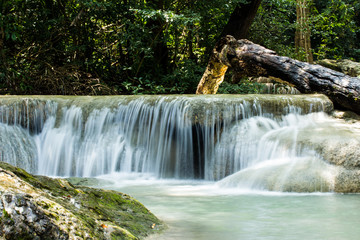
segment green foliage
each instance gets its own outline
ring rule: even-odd
[[[326,58],[340,59],[343,58],[352,58],[360,62],[360,44],[358,40],[360,36],[360,18],[359,14],[360,10],[360,4],[358,1],[350,0],[333,0],[331,1],[318,1],[313,9],[313,29],[312,27],[313,42],[316,47],[314,53],[319,59]]]
[[[311,8],[310,25],[311,29],[311,41],[314,57],[318,59],[329,58],[339,59],[342,58],[351,58],[360,62],[360,43],[358,40],[360,36],[360,2],[356,0],[322,0],[320,1],[313,1]],[[296,53],[294,45],[296,22],[296,0],[263,0],[253,24],[251,30],[249,38],[255,42],[274,50],[280,55],[284,55],[301,60],[305,60],[305,54],[300,52]]]
[[[296,21],[296,0],[263,0],[260,6],[249,33],[249,39],[257,43],[275,51],[280,55],[295,57],[295,49],[294,45]]]
[[[210,52],[237,1],[180,1],[169,0],[161,1],[135,1],[72,0],[52,1],[40,0],[14,1],[6,0],[1,2],[0,15],[0,60],[0,81],[2,93],[65,94],[131,94],[176,93],[194,91],[194,81],[198,82],[199,73],[193,69],[205,65]],[[195,81],[189,77],[198,77]],[[188,70],[183,69],[190,66]]]
[[[245,0],[227,1],[223,0],[211,1],[200,0],[196,1],[154,0],[156,1],[74,0],[48,1],[44,0],[5,0],[0,2],[0,93],[27,94],[149,94],[176,93],[194,93],[198,82],[207,63],[211,51],[236,5]],[[360,61],[360,16],[360,3],[356,0],[322,0],[314,2],[312,14],[312,47],[316,58],[350,58]],[[296,17],[296,0],[263,0],[250,31],[249,39],[274,50],[280,55],[301,59],[301,54],[294,54],[294,40]]]
[[[202,75],[205,68],[197,64],[190,60],[187,60],[182,63],[173,72],[166,75],[163,75],[159,78],[155,79],[148,75],[134,79],[133,81],[129,80],[122,83],[122,87],[125,88],[128,93],[133,94],[176,94],[195,93],[198,82]]]
[[[168,89],[167,93],[181,93],[179,94],[188,93],[195,93],[198,83],[202,76],[206,66],[201,66],[197,64],[190,60],[186,60],[171,74],[169,74],[164,77],[164,81],[167,83]]]

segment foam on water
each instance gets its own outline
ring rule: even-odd
[[[8,144],[2,152],[3,160],[20,166],[17,159],[23,159],[22,166],[33,173],[52,176],[63,176],[92,177],[106,174],[121,173],[128,178],[137,173],[156,179],[178,179],[216,181],[223,179],[217,186],[224,188],[233,188],[281,191],[332,191],[332,179],[337,173],[320,158],[314,149],[298,140],[302,134],[312,132],[316,134],[324,130],[324,126],[331,126],[336,123],[323,112],[328,102],[319,96],[282,96],[232,95],[230,96],[181,96],[107,97],[101,98],[81,97],[46,99],[36,98],[18,102],[10,102],[1,106],[0,118],[5,136],[23,140]],[[22,158],[10,153],[17,147]],[[305,188],[294,187],[295,185],[308,186]]]

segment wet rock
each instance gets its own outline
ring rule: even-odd
[[[34,139],[31,138],[28,131],[18,126],[4,124],[0,123],[0,157],[0,161],[5,161],[11,164],[22,168],[27,170],[31,172],[35,170],[37,166],[35,161],[36,157],[36,147]]]
[[[150,234],[160,231],[165,226],[156,217],[139,202],[127,195],[118,192],[84,187],[75,187],[65,179],[56,179],[40,176],[33,176],[19,168],[0,162],[0,239],[123,239],[141,239]],[[151,228],[155,224],[158,228]]]
[[[325,162],[330,164],[336,168],[336,174],[335,174],[333,191],[344,193],[356,193],[360,192],[360,122],[356,120],[358,115],[347,112],[336,112],[337,115],[341,114],[343,119],[336,120],[338,124],[332,127],[326,126],[322,129],[318,129],[318,134],[311,134],[306,132],[306,131],[300,134],[299,139],[300,144],[306,145],[310,149],[314,149],[320,158]]]
[[[299,95],[265,95],[257,94],[251,95],[231,94],[229,95],[170,95],[160,96],[156,95],[150,96],[109,96],[105,97],[71,96],[0,96],[0,122],[8,124],[19,124],[25,128],[34,129],[32,132],[40,132],[45,119],[51,116],[57,115],[57,119],[61,119],[62,108],[68,108],[72,106],[81,107],[83,119],[84,121],[93,110],[108,108],[113,110],[118,108],[120,105],[125,106],[131,103],[140,103],[144,106],[148,107],[163,108],[171,102],[176,102],[184,112],[184,118],[194,124],[213,124],[213,116],[216,116],[216,121],[232,121],[254,115],[260,115],[264,113],[276,115],[287,114],[293,108],[299,108],[304,113],[323,111],[330,113],[333,109],[333,105],[329,98],[324,95],[319,94]]]
[[[227,169],[234,169],[234,167],[228,168],[228,166],[242,166],[239,171],[221,181],[225,186],[245,188],[251,186],[251,188],[278,191],[301,192],[326,191],[333,191],[345,193],[360,192],[360,122],[355,120],[355,115],[352,120],[329,118],[324,115],[316,114],[312,116],[317,120],[306,125],[298,117],[297,122],[302,126],[287,132],[275,131],[270,134],[261,131],[261,122],[254,121],[249,125],[245,123],[222,135],[226,141],[220,142],[216,159],[221,159],[221,161],[214,161],[214,179],[220,179],[232,172]],[[270,154],[264,154],[271,160],[258,163],[251,158],[247,159],[249,148],[251,153],[260,153],[258,148],[253,149],[249,146],[258,144],[259,139],[266,135],[266,141],[263,141],[261,151],[266,153],[268,149]],[[243,129],[249,129],[249,126],[256,126],[257,131],[250,130],[251,136]],[[233,155],[242,156],[242,162],[237,162]],[[290,150],[293,155],[289,161],[287,151]],[[232,150],[228,145],[234,145]],[[286,158],[282,159],[284,151]],[[252,165],[247,166],[249,160]],[[255,154],[249,156],[259,156]],[[268,144],[272,142],[277,144]],[[271,153],[279,153],[274,155]]]
[[[312,132],[304,131],[299,134],[298,138],[299,144],[306,146],[310,149],[315,150],[318,155],[325,161],[331,164],[344,167],[346,169],[354,170],[356,169],[360,169],[360,122],[348,123],[344,121],[339,121],[338,125],[332,126],[325,125],[316,129],[312,129],[311,131],[317,131],[318,134],[312,134]]]
[[[360,170],[341,169],[336,177],[335,182],[336,182],[334,190],[335,192],[348,193],[359,193],[360,191]]]
[[[328,192],[334,190],[334,180],[337,173],[336,167],[325,163],[319,159],[307,158],[299,158],[295,163],[291,162],[275,165],[266,166],[259,168],[255,167],[246,169],[238,172],[222,180],[217,184],[221,187],[232,187],[249,188],[263,190],[287,192]]]
[[[291,86],[280,79],[278,78],[274,78],[266,77],[260,76],[262,77],[252,77],[248,79],[252,82],[255,82],[260,84],[260,86],[259,93],[264,94],[301,94],[295,87]]]
[[[59,225],[53,223],[51,218],[36,202],[31,196],[19,193],[2,193],[0,207],[3,214],[0,219],[0,231],[5,239],[69,239],[69,234],[58,226]]]
[[[360,121],[360,115],[359,115],[355,113],[350,111],[345,111],[335,110],[330,114],[335,118],[342,119],[348,122],[355,123],[357,122],[355,121]]]

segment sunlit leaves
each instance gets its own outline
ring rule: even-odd
[[[312,3],[310,17],[311,44],[314,54],[317,59],[326,58],[352,58],[360,62],[360,2],[357,0],[317,0]],[[250,38],[257,43],[262,44],[282,55],[295,57],[294,45],[296,22],[295,0],[263,0],[262,4],[258,11],[256,18],[252,26]]]
[[[318,46],[314,51],[318,58],[342,58],[351,57],[360,60],[360,56],[357,52],[360,48],[360,44],[357,37],[360,36],[360,28],[359,23],[356,23],[356,19],[359,18],[358,14],[360,10],[360,4],[356,5],[356,1],[350,0],[332,0],[330,1],[320,1],[316,3],[313,13],[313,26],[312,31],[314,43]]]

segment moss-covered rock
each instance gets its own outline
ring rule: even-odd
[[[55,179],[43,176],[34,176],[19,168],[14,167],[6,163],[0,162],[0,238],[9,239],[141,239],[152,233],[158,232],[164,228],[163,223],[139,202],[128,195],[119,192],[83,187],[76,187],[64,179]]]
[[[327,67],[336,71],[342,72],[350,76],[355,77],[360,77],[360,63],[352,61],[348,59],[334,60],[328,59],[325,59],[318,61],[318,64]]]

